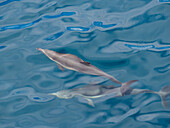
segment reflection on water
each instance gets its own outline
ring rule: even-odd
[[[80,99],[75,98],[67,100],[63,99],[59,99],[53,96],[47,94],[56,91],[78,87],[92,83],[100,83],[109,85],[114,83],[104,78],[80,73],[65,69],[64,73],[58,68],[55,62],[54,63],[35,49],[39,47],[73,54],[92,64],[123,82],[134,79],[139,79],[138,84],[133,85],[137,88],[143,88],[158,91],[162,86],[169,85],[170,66],[169,62],[170,50],[170,35],[169,20],[170,15],[169,4],[162,1],[154,0],[116,0],[112,1],[108,0],[86,0],[80,1],[76,0],[70,1],[63,0],[57,1],[43,0],[1,0],[0,3],[0,67],[0,126],[3,128],[18,128],[22,127],[41,128],[88,128],[111,128],[116,127],[120,128],[129,127],[146,127],[150,128],[159,127],[169,127],[169,110],[162,107],[160,98],[156,95],[144,94],[107,99],[101,98],[96,104],[95,108],[89,106]]]
[[[111,42],[107,45],[100,47],[99,48],[99,52],[104,53],[109,53],[124,52],[139,51],[143,50],[156,51],[165,51],[170,49],[170,45],[163,44],[162,45],[160,41],[156,41],[149,43],[151,42],[139,42],[135,41],[135,44],[133,40],[133,42],[128,42],[119,40],[115,40]]]

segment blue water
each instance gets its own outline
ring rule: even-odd
[[[170,106],[167,110],[161,105],[161,101],[159,96],[152,94],[144,94],[104,99],[101,98],[101,102],[96,102],[94,108],[90,106],[80,98],[75,98],[66,100],[51,96],[46,94],[80,86],[95,82],[104,82],[105,85],[115,84],[105,78],[101,77],[84,74],[66,69],[63,73],[55,63],[50,60],[35,48],[42,48],[54,50],[61,52],[73,54],[92,64],[123,82],[135,79],[140,80],[132,86],[138,88],[159,91],[164,85],[170,85],[170,12],[170,3],[157,0],[62,0],[0,0],[0,96],[0,128],[114,128],[166,128],[170,127]],[[168,104],[170,101],[168,96],[168,98]]]

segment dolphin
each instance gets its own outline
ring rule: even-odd
[[[85,86],[80,88],[76,88],[65,90],[59,91],[55,93],[49,93],[49,95],[54,95],[58,97],[59,98],[65,99],[69,99],[74,97],[76,96],[80,96],[87,100],[89,105],[94,107],[94,104],[92,100],[93,99],[108,96],[106,95],[111,95],[113,97],[117,97],[129,95],[134,95],[142,93],[150,93],[157,94],[161,97],[162,105],[166,108],[168,108],[168,104],[166,100],[168,96],[170,93],[170,86],[166,86],[162,87],[162,89],[158,92],[147,89],[135,89],[131,87],[127,87],[122,89],[122,87],[117,87],[113,85],[108,86],[104,85],[87,85]]]
[[[118,80],[114,77],[106,73],[94,66],[88,62],[83,61],[82,59],[74,55],[70,54],[59,53],[51,50],[38,48],[36,49],[40,51],[43,53],[50,59],[51,59],[51,60],[56,62],[60,70],[64,71],[64,67],[65,68],[76,71],[81,72],[87,74],[94,75],[103,76],[110,79],[114,82],[118,84],[122,84],[120,85],[125,86],[133,83],[134,82],[138,81],[136,80],[132,80],[125,83],[123,83]]]

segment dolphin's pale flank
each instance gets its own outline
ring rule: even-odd
[[[48,95],[54,95],[58,97],[58,98],[67,99],[73,98],[75,96],[80,96],[87,100],[89,105],[93,106],[94,108],[94,104],[92,100],[92,99],[97,98],[103,97],[108,95],[111,94],[113,98],[114,97],[117,97],[122,96],[122,93],[121,91],[122,87],[116,87],[112,85],[111,86],[99,85],[88,85],[86,86],[81,88],[77,88],[65,90],[59,91],[55,93],[51,93]],[[124,94],[123,96],[130,95],[134,95],[142,93],[150,93],[157,94],[161,97],[162,105],[166,108],[168,108],[168,104],[166,100],[168,96],[170,93],[170,86],[164,86],[159,92],[151,91],[153,90],[143,89],[134,89],[131,87],[126,87],[126,88],[122,90],[124,90]]]
[[[49,58],[57,63],[58,67],[63,71],[64,71],[64,67],[65,68],[76,71],[81,72],[87,74],[94,75],[103,76],[110,79],[114,82],[118,84],[120,84],[124,86],[126,86],[134,82],[136,82],[136,80],[129,81],[125,83],[123,83],[118,80],[114,77],[106,73],[94,66],[88,62],[83,61],[83,60],[76,56],[71,54],[65,54],[56,52],[51,50],[38,48],[36,49],[40,51],[43,53]]]

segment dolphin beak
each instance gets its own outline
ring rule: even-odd
[[[48,95],[55,95],[56,97],[56,93],[48,93]]]
[[[43,49],[39,48],[35,48],[38,50],[42,52],[43,52]]]

